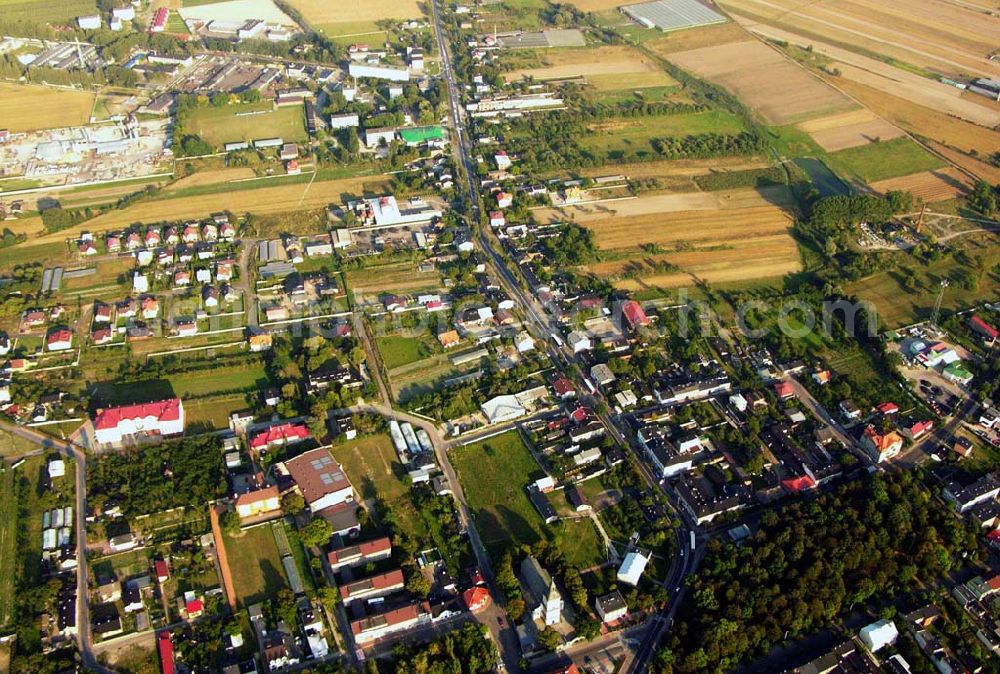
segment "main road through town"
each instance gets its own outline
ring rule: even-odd
[[[554,344],[551,335],[560,329],[558,321],[547,313],[537,299],[524,291],[520,280],[516,278],[499,253],[499,243],[488,228],[482,226],[481,197],[477,183],[475,166],[469,148],[469,131],[462,107],[449,45],[441,16],[440,0],[430,2],[442,64],[442,77],[446,88],[455,140],[452,146],[456,161],[466,182],[467,217],[476,231],[476,239],[486,255],[491,269],[507,293],[518,301],[528,320],[527,326],[534,335],[548,345],[547,349],[554,362],[574,381],[579,390],[585,390],[584,377],[572,356]],[[664,585],[670,598],[667,604],[647,621],[647,628],[628,671],[635,674],[645,672],[660,640],[672,621],[678,605],[682,599],[685,579],[696,569],[702,550],[695,526],[681,509],[677,508],[670,493],[665,491],[672,506],[682,521],[676,532],[678,552]],[[644,478],[650,486],[657,489],[662,488],[646,465],[642,456],[628,439],[629,430],[621,426],[595,402],[594,408],[617,442],[635,452]],[[692,533],[698,545],[691,545]],[[505,655],[504,660],[510,666],[510,658]]]

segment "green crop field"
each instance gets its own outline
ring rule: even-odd
[[[232,538],[227,535],[223,536],[230,570],[238,603],[243,607],[272,597],[277,591],[288,587],[279,553],[270,525],[265,525],[246,530],[238,537]]]
[[[389,370],[419,361],[432,355],[435,351],[427,341],[418,337],[411,337],[399,335],[387,335],[376,338],[377,344],[384,366]]]
[[[495,557],[511,545],[532,544],[545,537],[545,525],[527,496],[526,485],[545,475],[515,430],[487,440],[451,450],[451,460],[459,475],[465,495],[476,522],[479,533],[490,553]]]
[[[946,166],[943,161],[905,136],[891,140],[864,145],[834,152],[827,155],[830,166],[837,172],[847,177],[856,177],[866,182],[872,182],[934,169]]]
[[[13,617],[16,587],[17,547],[18,517],[18,501],[16,489],[16,481],[21,473],[7,468],[0,475],[0,627],[9,625]]]
[[[622,118],[603,121],[589,125],[589,133],[580,139],[580,146],[596,153],[652,159],[656,154],[651,144],[655,138],[678,137],[711,133],[726,134],[735,134],[745,130],[741,120],[730,112],[711,110],[703,112],[655,116],[640,118]]]
[[[198,135],[210,144],[220,148],[227,142],[246,141],[276,137],[280,137],[287,142],[302,142],[308,138],[304,122],[304,111],[301,105],[274,109],[270,102],[264,103],[232,105],[220,108],[210,107],[203,107],[192,110],[184,117],[184,129],[186,133]]]
[[[260,363],[247,366],[223,367],[169,375],[162,379],[149,380],[124,383],[107,381],[97,383],[94,387],[94,396],[106,405],[119,405],[177,396],[184,398],[209,396],[220,392],[265,387],[270,383],[265,370]]]
[[[92,0],[61,0],[55,3],[48,0],[0,0],[0,13],[6,20],[26,20],[36,23],[67,24],[75,25],[75,20],[78,16],[97,14],[96,2]]]

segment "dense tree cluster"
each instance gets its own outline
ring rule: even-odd
[[[468,622],[462,629],[453,631],[429,643],[411,646],[400,643],[393,648],[393,660],[389,662],[370,660],[373,664],[366,669],[367,674],[477,674],[494,670],[499,660],[499,654],[492,639],[488,638],[486,625]]]
[[[172,508],[203,505],[209,501],[224,496],[227,488],[224,466],[216,437],[210,435],[183,439],[105,455],[88,463],[88,484],[93,495],[120,504],[123,513],[129,517],[157,512]]]
[[[834,623],[851,608],[886,599],[911,588],[916,581],[928,581],[948,572],[959,554],[976,550],[976,532],[968,530],[908,473],[878,474],[842,485],[834,492],[764,513],[756,536],[741,546],[712,541],[703,565],[689,585],[690,596],[666,647],[659,653],[653,670],[661,674],[726,671],[788,638],[814,631]]]

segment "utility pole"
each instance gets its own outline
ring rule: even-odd
[[[943,299],[944,292],[950,283],[947,278],[940,281],[940,289],[936,299],[930,323],[935,330],[939,330],[937,323],[939,317],[940,309]]]

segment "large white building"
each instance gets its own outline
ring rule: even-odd
[[[348,203],[348,207],[353,210],[361,222],[366,225],[380,227],[420,224],[429,222],[433,219],[441,217],[442,212],[419,198],[410,199],[405,205],[400,206],[395,197],[387,195],[375,198],[368,198],[361,201]]]
[[[649,554],[639,550],[628,552],[617,573],[617,579],[621,582],[634,586],[637,586],[646,567],[650,558]]]
[[[103,444],[117,444],[130,439],[138,439],[144,437],[178,435],[184,432],[185,414],[182,402],[178,397],[161,401],[110,408],[99,411],[94,421],[94,431],[97,442]]]
[[[351,62],[349,65],[349,76],[356,78],[366,78],[383,79],[393,81],[409,81],[410,75],[408,68],[396,68],[387,66],[373,65]]]
[[[488,400],[481,405],[481,410],[491,425],[508,421],[524,416],[527,412],[514,395],[500,395]]]
[[[886,620],[881,620],[868,625],[861,629],[859,633],[860,638],[869,651],[874,653],[887,646],[893,645],[896,641],[899,635],[897,628],[893,622]]]

